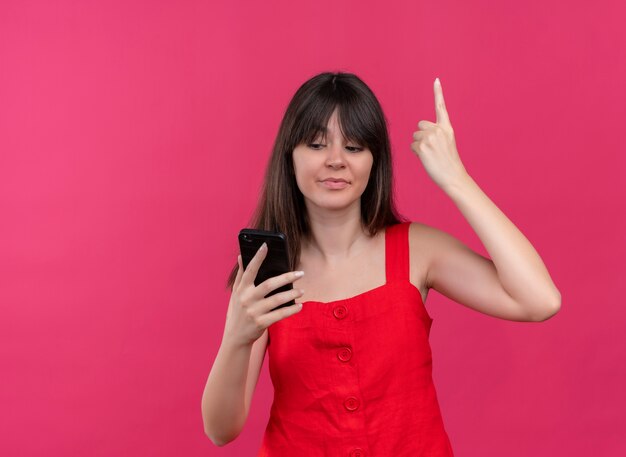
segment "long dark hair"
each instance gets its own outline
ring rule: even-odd
[[[393,180],[391,150],[386,119],[379,102],[368,86],[356,75],[344,72],[324,72],[313,77],[300,86],[289,103],[279,129],[265,174],[262,192],[248,227],[264,230],[280,231],[285,234],[289,248],[291,271],[296,269],[300,255],[301,239],[310,236],[310,226],[303,196],[296,183],[292,155],[294,148],[300,144],[308,144],[323,132],[333,111],[337,108],[338,125],[345,139],[365,146],[372,152],[373,162],[368,184],[361,197],[361,224],[370,237],[385,227],[407,220],[396,211],[393,194]],[[239,267],[236,263],[227,280],[227,287],[232,288]]]

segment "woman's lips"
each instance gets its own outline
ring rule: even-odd
[[[321,184],[330,189],[342,189],[348,186],[350,184],[344,181],[340,181],[324,180],[326,181],[321,181]]]

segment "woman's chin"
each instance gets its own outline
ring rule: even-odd
[[[345,210],[349,208],[354,205],[359,205],[360,203],[359,199],[355,200],[350,198],[334,198],[330,198],[316,199],[308,199],[310,204],[318,209],[327,210]]]

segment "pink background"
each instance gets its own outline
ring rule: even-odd
[[[431,290],[427,304],[433,323],[434,376],[446,425],[456,456],[626,456],[624,295],[626,153],[621,139],[626,118],[626,35],[622,28],[626,11],[622,1],[440,1],[436,2],[290,1],[13,1],[0,3],[0,456],[231,456],[254,455],[260,444],[273,394],[266,359],[247,424],[237,440],[219,449],[204,435],[200,407],[202,391],[221,339],[229,294],[223,284],[238,254],[236,235],[253,210],[270,150],[286,105],[299,85],[318,72],[342,70],[356,73],[375,91],[390,122],[399,208],[407,217],[447,230],[485,256],[487,252],[455,206],[430,179],[409,146],[419,119],[435,120],[432,80],[440,76],[459,151],[468,172],[536,247],[562,294],[562,310],[544,323],[508,322],[477,313]]]

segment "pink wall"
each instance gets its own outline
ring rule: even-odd
[[[484,248],[453,203],[432,183],[408,145],[420,119],[435,120],[432,81],[440,76],[461,158],[470,174],[538,249],[563,297],[561,313],[545,323],[523,323],[500,320],[472,311],[432,291],[426,305],[433,318],[434,375],[448,432],[457,456],[555,456],[626,455],[625,418],[624,258],[626,154],[619,138],[626,118],[626,36],[622,27],[626,11],[621,1],[474,1],[404,2],[318,1],[306,6],[290,1],[2,1],[0,14],[0,456],[254,456],[267,422],[272,393],[266,360],[247,425],[237,441],[218,449],[204,436],[200,411],[201,392],[220,342],[229,295],[223,285],[237,254],[236,233],[249,221],[275,133],[287,103],[301,82],[324,70],[356,72],[376,92],[390,121],[400,210],[408,216],[450,232],[484,255]]]

